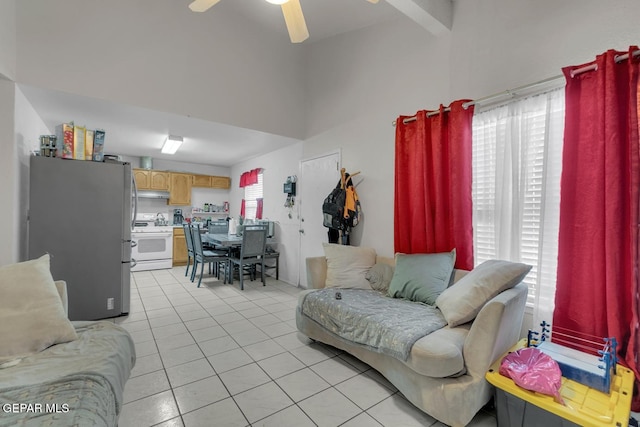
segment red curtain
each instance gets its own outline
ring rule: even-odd
[[[256,211],[256,219],[262,219],[263,215],[263,198],[257,198],[256,200],[257,204]]]
[[[565,328],[587,336],[604,337],[615,337],[619,342],[618,353],[619,361],[634,370],[638,379],[638,371],[634,357],[637,352],[638,224],[640,169],[638,130],[638,81],[639,61],[637,57],[617,62],[615,58],[625,53],[610,50],[596,58],[594,62],[564,69],[566,80],[566,108],[561,195],[558,267],[553,328]],[[596,65],[596,70],[576,74],[575,69]],[[633,46],[627,54],[638,49]]]
[[[263,168],[257,168],[243,173],[242,173],[240,178],[239,185],[241,188],[258,183],[258,175],[262,169]]]
[[[430,253],[450,251],[455,248],[457,253],[456,267],[471,270],[473,265],[472,194],[472,151],[471,147],[473,107],[463,108],[464,99],[451,104],[448,113],[442,105],[438,114],[428,117],[428,111],[418,111],[415,121],[406,121],[407,116],[400,116],[396,122],[394,247],[396,252],[407,253]]]
[[[241,201],[240,216],[245,217],[246,209],[246,203],[245,199],[242,199]]]

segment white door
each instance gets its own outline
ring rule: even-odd
[[[327,228],[323,226],[323,220],[322,207],[323,201],[340,180],[340,150],[328,154],[301,161],[300,172],[300,179],[298,180],[299,192],[298,200],[300,212],[300,273],[299,286],[307,288],[306,266],[305,261],[307,257],[323,256],[322,242],[328,242]]]

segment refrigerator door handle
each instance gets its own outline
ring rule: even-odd
[[[130,243],[131,243],[131,247],[133,248],[137,246],[138,245],[137,241],[131,240]]]
[[[133,230],[135,226],[135,223],[138,211],[138,191],[137,184],[135,178],[135,174],[132,173],[131,176],[133,187],[134,198],[133,213],[131,221],[131,230]]]

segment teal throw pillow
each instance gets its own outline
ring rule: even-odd
[[[400,298],[434,305],[436,298],[449,286],[456,258],[455,249],[450,252],[427,254],[396,254],[395,261],[395,270],[389,288],[388,295],[395,298]]]

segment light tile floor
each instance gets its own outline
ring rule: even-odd
[[[312,341],[296,331],[295,310],[299,289],[269,277],[265,288],[260,281],[246,282],[244,291],[240,291],[238,281],[227,286],[214,278],[204,276],[201,289],[185,278],[183,268],[133,273],[131,310],[129,316],[113,319],[128,330],[136,343],[137,361],[124,392],[124,403],[118,427],[171,426],[271,426],[275,427],[334,426],[356,427],[383,426],[443,426],[439,422],[414,407],[394,387],[372,368],[338,349]],[[495,414],[482,410],[469,425],[479,427],[496,426]]]

